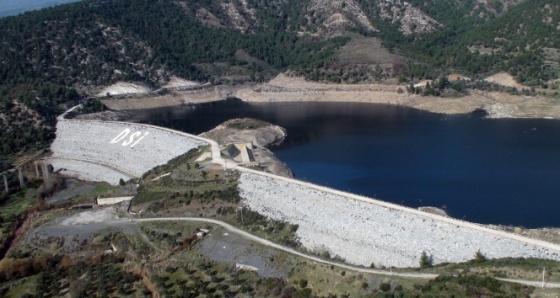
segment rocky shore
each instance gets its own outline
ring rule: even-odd
[[[161,96],[140,96],[123,99],[104,99],[103,103],[112,109],[119,110],[139,109],[188,104],[194,104],[221,100],[233,97],[249,102],[353,102],[387,104],[404,106],[444,114],[461,114],[470,113],[477,110],[485,110],[490,118],[541,118],[560,119],[560,106],[557,99],[549,97],[539,96],[513,95],[503,92],[471,90],[468,95],[457,97],[439,97],[410,94],[406,91],[406,85],[388,84],[342,84],[311,82],[301,77],[293,77],[281,74],[268,83],[230,86],[226,85],[213,86],[194,91],[182,92],[174,91],[169,94]]]

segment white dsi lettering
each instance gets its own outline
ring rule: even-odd
[[[132,148],[137,144],[145,137],[150,133],[148,132],[147,132],[133,144],[129,147]]]
[[[130,136],[128,140],[123,142],[122,145],[123,146],[127,146],[134,142],[134,139],[142,134],[142,132],[136,132],[131,135]]]
[[[130,128],[129,130],[128,128],[124,130],[112,140],[111,141],[110,143],[113,144],[117,143],[121,141],[130,133]]]

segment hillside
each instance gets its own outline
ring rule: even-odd
[[[118,82],[132,83],[153,90],[177,79],[228,85],[269,80],[281,72],[288,72],[317,81],[356,83],[416,83],[425,79],[433,80],[446,74],[459,73],[478,80],[497,73],[508,73],[525,86],[544,89],[557,88],[560,66],[560,4],[551,0],[476,0],[470,1],[448,0],[421,1],[385,0],[274,0],[270,1],[248,0],[187,1],[183,0],[88,0],[0,19],[0,129],[8,133],[2,134],[2,168],[6,168],[5,156],[38,147],[51,139],[55,115],[65,109],[64,103],[86,96],[99,94],[105,87]]]
[[[85,1],[17,16],[0,19],[0,60],[2,64],[0,71],[1,130],[9,132],[2,135],[2,140],[14,139],[0,148],[4,156],[35,145],[31,140],[50,140],[53,133],[44,133],[40,136],[24,137],[23,131],[30,129],[29,120],[8,121],[11,115],[17,115],[16,107],[22,104],[35,111],[41,116],[31,121],[46,123],[45,129],[52,131],[54,117],[65,108],[59,105],[66,101],[79,98],[76,91],[83,95],[96,94],[106,86],[119,81],[141,82],[149,86],[160,86],[168,82],[174,75],[184,79],[217,83],[233,83],[270,78],[280,70],[288,68],[312,68],[329,61],[336,48],[344,42],[344,37],[325,40],[297,36],[295,30],[285,30],[294,26],[295,18],[290,17],[289,9],[303,8],[299,2],[287,3],[282,1],[262,3],[260,13],[248,19],[234,17],[237,13],[247,16],[252,9],[241,10],[224,2],[204,5],[207,1]],[[207,18],[219,18],[223,23],[209,24],[204,17],[204,10]]]

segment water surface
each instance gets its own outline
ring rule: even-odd
[[[81,0],[0,0],[0,18],[2,17],[20,14],[26,11],[35,10],[41,9],[49,7],[68,3],[80,1]]]
[[[433,206],[446,209],[451,216],[475,222],[532,227],[560,226],[560,218],[557,214],[560,204],[560,159],[557,155],[560,151],[560,121],[528,119],[485,119],[479,115],[448,116],[388,105],[345,103],[298,103],[250,104],[237,101],[229,101],[201,106],[165,108],[135,112],[137,120],[197,134],[208,130],[228,119],[239,117],[253,117],[271,122],[287,129],[288,137],[283,145],[274,149],[277,156],[289,166],[300,179],[412,207]]]

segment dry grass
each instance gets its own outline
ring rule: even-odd
[[[218,87],[214,86],[194,91],[172,91],[164,95],[155,95],[135,96],[119,98],[104,99],[100,101],[109,108],[113,110],[149,109],[150,108],[176,106],[187,104],[196,104],[222,100]]]
[[[485,78],[485,81],[508,87],[514,87],[520,90],[526,87],[522,85],[516,81],[514,77],[509,74],[504,72],[501,72],[494,75]]]
[[[354,33],[350,33],[351,41],[338,50],[337,59],[341,62],[349,64],[389,64],[397,62],[401,60],[400,57],[389,52],[387,48],[383,47],[381,40],[374,37],[367,37]]]

